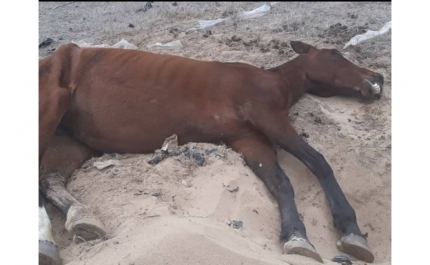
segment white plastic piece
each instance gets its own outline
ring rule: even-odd
[[[263,16],[264,15],[270,10],[270,4],[269,6],[266,2],[265,4],[256,9],[255,9],[251,11],[246,11],[239,14],[239,18],[246,19],[254,18]]]
[[[122,39],[122,40],[112,46],[105,44],[101,44],[95,45],[91,43],[88,43],[82,40],[81,40],[77,42],[71,41],[74,43],[78,45],[79,47],[84,48],[88,47],[103,48],[108,48],[110,47],[122,49],[137,49],[139,48],[130,43],[124,39]]]
[[[148,45],[147,44],[147,48],[150,48],[154,46],[167,47],[178,47],[183,48],[183,46],[180,40],[176,40],[168,43],[162,44],[164,43],[159,43],[159,42],[154,44]]]
[[[112,48],[128,49],[137,49],[139,48],[134,45],[130,43],[124,39],[123,39],[117,43],[111,47],[114,47]]]
[[[202,29],[206,29],[214,26],[228,19],[224,19],[220,18],[221,19],[211,20],[199,20],[198,22],[201,30]]]
[[[391,28],[391,21],[387,23],[378,31],[368,30],[366,33],[354,36],[344,47],[343,49],[351,45],[356,45],[362,42],[380,35],[387,33]]]
[[[110,46],[106,44],[93,45],[95,44],[84,42],[86,41],[81,40],[77,42],[72,41],[72,43],[74,43],[78,45],[78,46],[82,48],[91,47],[96,47],[105,48]]]

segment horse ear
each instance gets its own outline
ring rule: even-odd
[[[318,49],[313,46],[299,41],[291,41],[290,43],[292,48],[296,53],[301,54],[309,53],[313,52],[317,50]]]

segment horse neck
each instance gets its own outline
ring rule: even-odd
[[[307,91],[306,71],[304,70],[305,64],[304,58],[300,58],[303,56],[300,56],[284,64],[267,70],[277,73],[282,83],[281,89],[287,101],[288,108],[294,105]]]

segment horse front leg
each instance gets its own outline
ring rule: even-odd
[[[332,169],[323,156],[303,140],[288,121],[284,112],[278,111],[258,116],[255,121],[255,125],[259,129],[275,143],[282,147],[286,151],[290,153],[304,163],[307,167],[318,179],[325,193],[327,199],[330,206],[335,226],[341,234],[341,238],[337,243],[338,248],[342,251],[364,261],[369,263],[374,261],[374,256],[369,247],[367,241],[359,229],[355,212],[347,200],[334,175]],[[263,119],[258,119],[258,117],[266,117]]]
[[[314,247],[308,240],[305,227],[299,216],[294,198],[294,190],[289,180],[277,162],[277,157],[275,148],[268,138],[261,134],[257,134],[230,142],[228,145],[238,152],[243,154],[248,165],[253,171],[265,184],[268,189],[276,199],[279,206],[281,218],[281,233],[280,237],[281,241],[284,245],[284,249],[287,254],[297,254],[313,258],[318,261],[323,262],[322,258],[316,251]]]

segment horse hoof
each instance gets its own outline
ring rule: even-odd
[[[85,207],[76,207],[72,206],[69,210],[67,215],[66,228],[68,231],[72,231],[78,237],[84,240],[92,240],[101,238],[106,235],[106,231],[104,227],[103,223],[93,216],[92,212]]]
[[[374,256],[369,247],[367,243],[367,241],[364,237],[353,234],[349,234],[349,235],[342,236],[340,240],[338,240],[337,245],[338,249],[343,252],[348,254],[358,259],[366,262],[371,263],[374,261]]]
[[[58,251],[58,247],[52,242],[45,240],[39,240],[39,264],[42,265],[61,265],[61,262]]]
[[[284,244],[284,250],[286,254],[296,254],[312,258],[322,263],[323,263],[323,261],[321,257],[316,251],[314,247],[312,246],[308,240],[294,236],[294,237]]]
[[[77,236],[78,236],[86,240],[93,240],[101,238],[105,236],[106,234],[104,226],[101,222],[96,219],[92,218],[84,218],[74,223],[73,229],[73,233]]]

